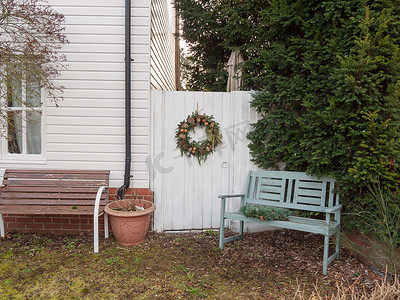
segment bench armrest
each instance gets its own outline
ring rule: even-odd
[[[232,195],[219,195],[218,198],[224,199],[228,198],[232,198],[243,197],[246,195],[244,194],[234,194]]]
[[[219,195],[218,198],[221,198],[221,219],[222,221],[220,222],[223,222],[225,212],[226,200],[228,198],[238,198],[240,197],[241,206],[243,206],[245,197],[245,194],[234,194],[232,195]],[[221,223],[222,225],[220,226],[223,226],[223,223]]]
[[[103,192],[107,187],[108,186],[100,186],[97,192],[95,200],[94,209],[94,215],[98,215],[99,213],[100,200]]]
[[[334,206],[326,209],[325,212],[328,213],[333,213],[339,210],[341,210],[342,206],[341,204]]]

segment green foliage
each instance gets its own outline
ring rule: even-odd
[[[243,73],[244,88],[253,89],[262,87],[264,67],[258,58],[260,49],[265,46],[265,29],[267,20],[264,8],[268,5],[268,0],[249,0],[245,1],[235,0],[175,0],[174,4],[181,21],[181,35],[188,47],[189,52],[182,60],[182,74],[188,90],[213,91],[226,91],[227,77],[226,65],[232,50],[239,49],[245,61],[242,67]]]
[[[349,210],[356,199],[362,201],[367,184],[378,183],[386,190],[397,189],[400,174],[398,167],[400,138],[399,129],[400,61],[400,7],[396,1],[272,1],[265,9],[268,24],[265,35],[265,48],[260,53],[259,60],[264,68],[263,90],[255,94],[252,104],[263,117],[253,127],[248,137],[251,141],[249,146],[254,162],[263,168],[278,168],[278,163],[284,162],[287,170],[302,171],[307,170],[310,174],[334,176],[339,184],[344,202]]]
[[[182,35],[189,47],[189,53],[186,58],[182,61],[182,65],[185,83],[188,90],[221,91],[226,90],[227,72],[224,67],[224,64],[229,58],[230,53],[220,45],[223,41],[223,37],[219,34],[219,29],[226,24],[223,19],[219,18],[218,12],[214,8],[218,2],[217,0],[176,0],[174,3],[178,14],[182,20],[182,27],[181,29]]]
[[[346,210],[351,211],[359,207],[367,208],[365,195],[368,185],[377,184],[387,191],[399,190],[400,134],[399,130],[400,88],[400,3],[396,0],[346,0],[334,1],[228,0],[174,0],[182,21],[182,36],[189,44],[188,77],[190,89],[223,91],[226,85],[226,76],[224,68],[231,50],[239,49],[246,62],[242,64],[244,88],[256,90],[252,104],[262,117],[253,125],[248,135],[250,151],[254,162],[261,168],[279,168],[283,162],[286,170],[305,171],[314,175],[328,175],[336,178]]]
[[[265,68],[259,54],[266,47],[266,36],[268,24],[268,17],[266,8],[269,4],[270,0],[221,0],[217,9],[227,24],[219,30],[223,38],[221,45],[230,52],[235,49],[239,50],[244,59],[244,63],[240,66],[242,70],[243,89],[248,90],[252,89],[255,90],[261,89],[265,82]],[[227,60],[222,63],[226,64]]]
[[[290,215],[290,210],[282,208],[272,207],[268,207],[257,205],[248,205],[240,207],[240,212],[247,217],[251,217],[256,218],[263,220],[269,221],[272,220],[287,220],[289,215]]]
[[[362,131],[363,140],[360,144],[358,150],[355,154],[355,162],[353,167],[349,168],[350,179],[359,186],[363,186],[365,182],[379,184],[392,190],[397,188],[397,184],[399,180],[398,163],[395,158],[399,156],[399,147],[398,140],[395,139],[397,128],[393,125],[389,119],[383,121],[379,121],[379,111],[372,113],[365,113],[364,118],[367,122],[366,129]]]
[[[400,247],[400,196],[386,191],[381,187],[377,185],[369,188],[366,198],[366,203],[369,207],[369,209],[359,208],[359,212],[357,214],[361,221],[359,225],[360,228],[368,233],[373,233],[373,235],[381,240],[386,245],[381,250],[383,255],[388,263],[389,272],[395,273],[400,271],[400,265],[395,249]]]

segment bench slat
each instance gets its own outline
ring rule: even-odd
[[[321,198],[317,198],[309,197],[298,196],[297,199],[297,204],[314,205],[321,206]]]
[[[283,203],[291,203],[292,201],[293,185],[294,187],[293,183],[293,179],[289,179],[288,182],[287,193],[286,198],[285,195],[282,195],[283,198],[284,196],[284,200]]]
[[[310,180],[327,181],[332,182],[336,181],[332,178],[327,176],[318,177],[320,178],[313,177],[302,172],[286,171],[266,171],[262,170],[264,171],[251,171],[251,176],[275,178],[284,178],[289,179],[306,180],[306,181]],[[311,179],[314,178],[316,179]]]
[[[322,190],[323,188],[323,184],[325,184],[321,181],[313,181],[299,180],[299,188],[302,189],[313,189]]]
[[[290,229],[308,232],[322,235],[327,234],[331,235],[337,230],[339,225],[337,222],[331,221],[327,227],[325,220],[310,219],[292,216],[289,216],[287,221],[276,220],[268,221],[247,217],[239,212],[225,212],[225,218],[256,223],[262,224],[275,227]]]
[[[249,178],[248,189],[247,193],[248,197],[254,197],[256,192],[255,189],[256,186],[258,182],[258,177],[254,176],[250,176]]]
[[[271,178],[261,177],[262,178],[261,183],[263,185],[273,186],[277,187],[281,187],[283,184],[284,180],[285,181],[284,177],[283,179],[276,179]]]
[[[326,206],[331,207],[333,206],[329,204],[329,200],[327,198],[327,194],[328,182],[324,182],[322,190],[320,206],[322,207],[326,207]],[[331,192],[329,192],[329,197],[332,193],[333,196],[333,191]]]
[[[328,206],[331,207],[336,205],[339,204],[337,200],[338,199],[334,193],[333,194],[334,186],[333,184],[330,184],[329,189],[329,193]]]
[[[71,192],[65,193],[24,193],[8,192],[1,196],[6,200],[9,199],[69,199],[74,200],[85,199],[89,199],[93,200],[98,192],[86,193],[69,193]]]
[[[2,213],[13,214],[41,215],[61,215],[59,214],[66,215],[92,215],[94,209],[93,205],[83,206],[45,206],[41,205],[35,206],[24,206],[6,205],[2,205],[1,208]],[[104,209],[104,205],[99,208],[101,213]]]
[[[85,187],[71,187],[49,186],[14,186],[10,188],[10,187],[5,186],[4,188],[3,186],[1,191],[2,195],[7,193],[10,192],[27,192],[31,193],[40,192],[44,193],[49,192],[57,193],[61,192],[80,193],[97,193],[98,189],[98,187],[97,186]]]
[[[86,198],[82,199],[71,199],[49,198],[9,198],[1,199],[0,202],[1,205],[8,205],[6,204],[15,205],[35,205],[43,203],[43,204],[50,205],[58,205],[57,202],[61,205],[94,205],[95,199],[95,195],[94,197],[90,199]],[[105,197],[103,197],[99,199],[101,203],[106,202],[109,200]],[[86,203],[88,204],[83,204]],[[1,206],[0,209],[1,211]]]
[[[79,205],[90,205],[94,206],[95,202],[95,197],[91,198],[93,199],[54,199],[56,198],[50,199],[46,198],[26,199],[14,199],[12,198],[5,201],[2,200],[1,204],[10,205],[49,205],[53,206],[60,205],[72,205],[70,206]],[[2,206],[0,206],[0,211],[2,210]],[[105,200],[104,198],[103,201]]]
[[[260,192],[265,193],[279,193],[279,195],[282,191],[282,187],[280,185],[279,187],[277,186],[261,185],[260,188]]]
[[[298,195],[301,196],[308,196],[312,197],[321,198],[322,196],[322,190],[318,190],[310,189],[299,188]]]
[[[59,173],[51,173],[47,174],[43,173],[7,173],[7,178],[12,179],[16,178],[21,179],[37,179],[41,180],[50,179],[60,179],[81,180],[88,180],[86,179],[95,180],[107,180],[107,174],[75,174],[69,173],[71,174]]]
[[[70,172],[61,172],[63,171],[53,172],[54,171],[49,172],[41,171],[43,172],[38,172],[34,171],[20,172],[8,172],[4,175],[8,178],[32,179],[36,178],[41,179],[79,179],[84,180],[88,179],[95,180],[108,180],[109,172]]]
[[[62,173],[66,174],[73,173],[79,173],[92,174],[101,173],[108,174],[111,172],[108,170],[90,170],[64,169],[6,169],[7,173],[29,173],[27,172],[34,173],[41,173],[45,174],[54,173]]]
[[[108,186],[108,180],[101,180],[97,181],[91,180],[44,180],[26,179],[18,180],[20,179],[10,180],[5,178],[3,182],[4,185],[9,187],[14,186],[46,186],[53,187],[51,186],[72,187],[78,187],[89,186],[87,187],[96,186],[104,186],[102,185]]]
[[[7,169],[5,172],[11,176],[24,176],[24,174],[38,174],[47,175],[56,174],[69,175],[67,174],[76,175],[90,175],[92,176],[97,174],[101,174],[105,176],[109,175],[110,171],[106,170],[59,170],[39,169]]]
[[[319,212],[324,212],[326,207],[322,207],[318,205],[310,205],[291,203],[286,203],[288,202],[283,203],[278,201],[271,201],[263,199],[247,199],[247,203],[262,205],[277,207],[279,207],[291,209],[308,211]]]
[[[280,201],[281,199],[281,194],[279,193],[273,193],[261,191],[260,196],[259,194],[259,199],[267,199],[271,201]]]

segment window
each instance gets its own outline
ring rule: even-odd
[[[26,78],[21,74],[14,72],[12,77],[8,78],[5,88],[5,99],[3,99],[2,114],[6,119],[4,127],[6,127],[4,132],[5,138],[2,139],[2,159],[13,158],[19,158],[24,160],[28,160],[42,158],[43,150],[43,124],[42,119],[43,114],[42,95],[39,81],[34,78]]]

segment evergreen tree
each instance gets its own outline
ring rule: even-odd
[[[242,66],[243,74],[243,89],[256,89],[262,87],[263,77],[263,68],[258,59],[260,50],[264,44],[265,25],[266,18],[264,9],[268,2],[267,0],[249,0],[245,1],[239,0],[175,0],[175,7],[181,19],[181,36],[187,44],[189,53],[182,64],[184,79],[189,90],[208,91],[226,91],[227,80],[228,76],[226,66],[232,50],[239,49],[246,62]]]
[[[277,168],[283,161],[287,170],[307,171],[315,175],[331,175],[339,181],[345,200],[361,196],[367,185],[379,183],[385,189],[396,189],[400,178],[399,164],[400,154],[399,118],[400,74],[400,6],[398,0],[333,0],[329,1],[309,0],[212,0],[176,0],[175,4],[182,19],[183,38],[189,42],[189,80],[191,89],[224,91],[226,83],[226,74],[224,68],[231,50],[239,49],[245,60],[242,66],[244,71],[244,88],[258,90],[252,104],[263,117],[254,125],[248,136],[251,142],[249,146],[254,162],[263,168]]]
[[[400,138],[399,133],[399,95],[400,91],[399,20],[400,7],[396,1],[272,1],[267,13],[269,26],[266,35],[266,49],[261,52],[261,60],[265,70],[265,84],[262,92],[257,94],[252,104],[264,117],[254,125],[248,136],[251,141],[250,148],[254,161],[263,168],[277,167],[278,162],[285,162],[287,170],[300,170],[319,175],[330,175],[336,178],[341,185],[344,200],[349,201],[364,191],[366,185],[378,183],[388,190],[397,188],[400,175],[398,167]]]
[[[226,91],[227,73],[225,69],[225,63],[229,58],[229,51],[222,46],[223,38],[220,33],[220,29],[226,25],[224,20],[219,18],[218,12],[215,8],[218,4],[218,0],[175,0],[175,7],[182,21],[181,29],[182,37],[187,43],[189,52],[182,64],[185,85],[188,90],[207,91]]]

